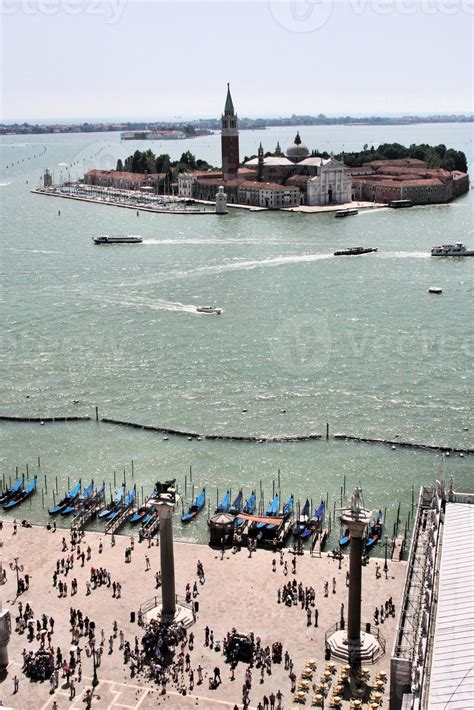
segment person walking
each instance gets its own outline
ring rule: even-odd
[[[19,680],[17,675],[16,674],[13,678],[13,685],[14,689],[13,690],[13,694],[14,694],[18,693],[19,687]]]

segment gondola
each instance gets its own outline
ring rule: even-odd
[[[9,502],[12,498],[16,496],[23,486],[24,482],[24,477],[17,480],[9,489],[5,490],[0,498],[0,505],[3,505]]]
[[[298,519],[293,526],[292,531],[294,537],[299,537],[305,529],[308,522],[310,510],[310,502],[307,498],[305,504],[301,511]]]
[[[36,478],[34,478],[26,487],[19,491],[17,495],[5,504],[3,506],[3,510],[9,510],[24,502],[26,499],[36,491]]]
[[[255,491],[252,491],[252,493],[245,504],[242,512],[246,514],[251,515],[254,513],[256,502],[256,495]]]
[[[135,487],[131,492],[127,494],[122,503],[118,505],[115,509],[106,516],[106,520],[109,522],[115,519],[118,515],[122,513],[122,511],[130,507],[133,503],[135,499],[136,493]]]
[[[349,544],[350,540],[349,528],[348,530],[347,528],[344,534],[339,540],[339,546],[342,547],[343,547]]]
[[[235,515],[241,511],[243,499],[243,494],[241,489],[230,507],[228,512],[231,514]]]
[[[379,509],[375,523],[371,526],[365,545],[365,549],[369,550],[381,539],[383,531],[382,515],[382,511]]]
[[[205,492],[205,488],[198,494],[195,500],[190,506],[187,513],[183,514],[181,518],[181,523],[188,523],[195,518],[199,511],[205,506],[206,498]]]
[[[54,515],[59,513],[69,506],[78,496],[80,492],[81,486],[81,481],[79,481],[66,495],[61,501],[51,509],[47,509],[50,515]]]
[[[274,498],[267,508],[265,512],[265,516],[271,517],[275,517],[278,513],[279,505],[279,498],[278,494],[275,494]],[[258,522],[256,526],[259,529],[263,528],[268,524],[263,522]]]
[[[312,535],[321,528],[322,520],[324,516],[325,505],[322,500],[317,509],[311,518],[308,522],[305,528],[301,534],[301,539],[306,539]]]
[[[226,513],[230,505],[231,498],[231,494],[230,490],[227,490],[227,491],[220,503],[215,510],[215,513]]]
[[[256,504],[256,494],[253,490],[250,496],[243,507],[242,511],[244,514],[251,515],[254,513]],[[238,518],[234,521],[236,526],[242,526],[245,522],[243,518]]]
[[[150,508],[145,504],[132,514],[129,520],[129,523],[134,524],[144,520],[144,519],[150,511]],[[153,496],[153,491],[152,494]]]
[[[79,499],[76,504],[73,502],[62,510],[59,511],[61,516],[66,516],[73,512],[82,506],[86,502],[93,492],[94,482],[92,481],[83,492],[83,493]]]
[[[122,485],[119,490],[118,490],[114,499],[108,506],[99,512],[98,517],[100,518],[104,518],[111,514],[120,504],[124,496],[125,492],[125,485]]]
[[[283,517],[286,519],[291,513],[293,509],[294,505],[294,497],[292,494],[285,504],[282,511]]]

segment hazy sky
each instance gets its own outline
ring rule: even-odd
[[[235,106],[241,116],[279,116],[293,113],[362,114],[369,113],[464,112],[473,111],[473,36],[474,0],[255,0],[251,2],[220,0],[187,2],[175,0],[0,0],[0,19],[2,27],[1,115],[4,120],[59,118],[154,118],[219,116],[224,106],[226,82],[230,80]]]

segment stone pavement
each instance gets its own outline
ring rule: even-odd
[[[146,710],[158,706],[176,710],[198,707],[208,709],[242,707],[241,693],[246,665],[239,663],[233,682],[222,654],[203,645],[206,624],[214,631],[214,638],[221,641],[233,626],[241,633],[255,632],[265,646],[279,640],[293,659],[295,673],[298,678],[307,657],[317,660],[316,682],[324,668],[324,632],[340,618],[341,602],[347,608],[346,557],[341,564],[327,556],[311,558],[309,554],[297,558],[297,573],[292,576],[291,553],[285,552],[289,572],[287,577],[277,555],[260,549],[249,558],[246,549],[234,555],[229,549],[221,560],[221,553],[206,546],[175,542],[176,592],[184,596],[186,583],[196,580],[196,563],[199,558],[205,569],[205,585],[199,585],[197,622],[191,629],[195,635],[194,650],[190,653],[192,669],[200,663],[204,669],[204,682],[186,696],[180,695],[169,682],[166,697],[160,694],[161,689],[141,674],[131,678],[115,639],[113,654],[108,654],[108,640],[115,619],[133,648],[135,636],[140,640],[144,631],[131,619],[131,612],[156,594],[154,573],[159,569],[159,546],[135,541],[131,564],[124,563],[124,549],[130,545],[130,538],[118,535],[113,548],[109,536],[87,532],[80,548],[92,547],[92,559],[82,568],[77,560],[67,576],[68,596],[62,599],[51,583],[56,560],[71,553],[62,551],[61,541],[64,534],[69,545],[69,531],[59,529],[54,533],[42,527],[22,528],[14,536],[11,523],[4,523],[0,536],[3,547],[0,551],[8,581],[0,590],[2,605],[11,608],[13,630],[19,601],[31,603],[37,619],[44,613],[55,618],[52,646],[61,646],[63,655],[70,650],[69,607],[79,608],[96,622],[97,635],[103,627],[106,640],[92,708],[126,708]],[[60,710],[84,708],[84,693],[92,674],[92,661],[83,653],[83,679],[72,702],[63,678],[54,696],[49,694],[49,683],[32,683],[21,671],[23,648],[37,650],[39,643],[13,631],[9,647],[10,666],[0,688],[0,701],[17,710],[50,710],[55,699]],[[375,578],[375,562],[373,558],[363,570],[363,601],[362,620],[373,622],[373,610],[391,596],[396,606],[396,618],[389,618],[380,628],[386,642],[386,653],[371,669],[372,674],[379,670],[389,673],[389,660],[404,581],[405,563],[390,562],[388,580]],[[294,576],[305,585],[315,587],[319,621],[318,627],[307,626],[306,613],[298,606],[289,607],[277,603],[277,589]],[[249,707],[255,707],[264,696],[281,689],[284,696],[283,708],[294,707],[289,676],[283,664],[273,664],[271,675],[266,674],[261,684],[258,669],[254,669]],[[122,586],[121,599],[112,598],[112,589],[104,585],[87,596],[85,583],[92,567],[105,567]],[[30,577],[30,588],[16,600],[16,576],[8,565],[16,555]],[[207,679],[219,665],[223,682],[214,690],[209,689]],[[75,576],[78,581],[78,594],[70,596],[70,582]],[[13,695],[13,677],[16,673],[20,680],[18,693]],[[324,597],[324,581],[329,581],[329,597]],[[146,571],[145,555],[150,556],[151,570]],[[336,593],[331,593],[333,576],[336,580]],[[311,707],[311,691],[305,705],[299,707]],[[276,571],[272,572],[272,560],[276,557]],[[100,539],[103,544],[103,553],[98,552]]]

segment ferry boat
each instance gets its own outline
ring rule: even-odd
[[[357,255],[370,253],[379,251],[377,248],[365,247],[357,246],[359,247],[351,247],[343,250],[339,250],[334,252],[334,256],[347,255]]]
[[[346,209],[337,211],[335,214],[335,218],[343,218],[351,216],[354,216],[358,214],[358,209],[352,208],[348,208]]]
[[[196,307],[196,311],[199,313],[220,315],[222,313],[222,309],[214,306],[198,306],[200,307]]]
[[[98,245],[119,244],[138,244],[143,242],[143,238],[138,235],[100,235],[93,238],[93,242]]]
[[[431,256],[453,256],[457,257],[470,256],[474,256],[474,250],[467,250],[462,242],[457,242],[454,244],[449,244],[445,245],[433,246],[431,250]]]

